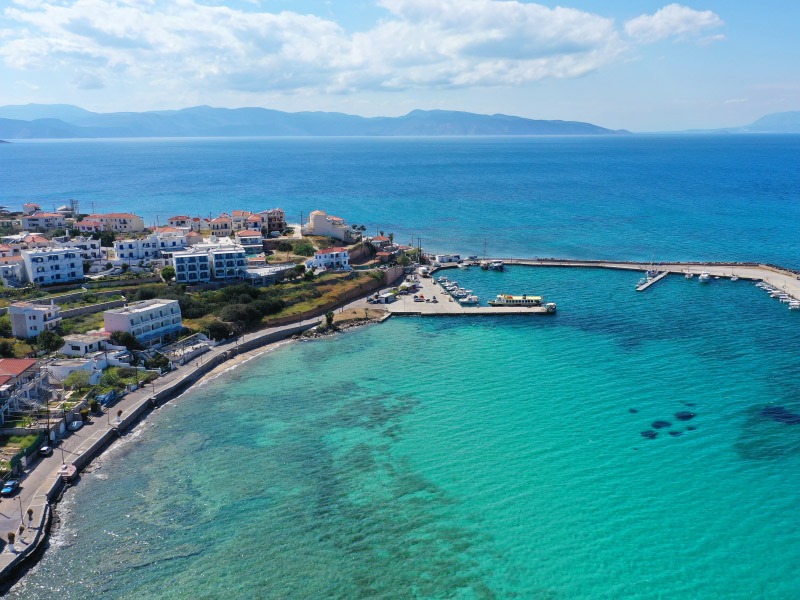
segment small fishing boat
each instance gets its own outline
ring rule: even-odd
[[[465,305],[477,305],[479,302],[479,297],[476,295],[469,295],[459,300],[460,304]]]
[[[687,271],[685,274],[685,278],[688,279],[692,279],[694,275],[693,274],[693,273]]]
[[[710,281],[711,277],[710,273],[706,271],[702,271],[698,278],[698,281],[702,283],[707,283]]]
[[[489,270],[501,271],[505,270],[504,269],[504,262],[501,260],[492,260],[489,266]]]
[[[738,281],[739,279],[739,277],[734,273],[733,272],[730,278],[730,281]]]

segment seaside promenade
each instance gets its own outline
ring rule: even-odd
[[[17,535],[14,552],[7,544],[0,553],[0,594],[14,576],[17,569],[45,540],[47,528],[52,517],[50,505],[59,495],[64,485],[57,473],[63,463],[73,463],[81,470],[109,444],[129,430],[150,410],[184,390],[230,358],[280,340],[318,325],[322,319],[314,318],[296,323],[267,329],[247,334],[237,339],[214,347],[204,354],[138,390],[128,394],[100,415],[93,415],[90,422],[77,431],[64,436],[55,448],[52,455],[35,461],[24,470],[19,491],[14,496],[0,499],[0,535],[6,541],[8,532],[18,533],[20,523],[25,525],[22,535]],[[28,508],[33,511],[30,520],[27,513]],[[118,422],[116,413],[121,410],[122,414]]]

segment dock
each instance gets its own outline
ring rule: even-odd
[[[636,291],[640,292],[644,291],[671,273],[668,271],[663,271],[658,273],[655,277],[649,279],[644,283],[640,284],[636,287]]]
[[[420,278],[420,290],[416,292],[428,299],[437,298],[438,302],[414,302],[413,294],[399,296],[397,300],[385,306],[386,310],[393,315],[400,316],[466,316],[529,315],[551,315],[544,306],[520,307],[498,307],[471,305],[463,305],[449,295],[433,278]]]

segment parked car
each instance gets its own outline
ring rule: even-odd
[[[0,493],[3,496],[10,496],[14,491],[18,489],[19,485],[19,480],[7,480]]]
[[[44,446],[40,447],[39,452],[40,456],[49,456],[53,453],[53,449],[51,446],[47,445],[42,445]]]
[[[83,425],[83,421],[79,420],[74,420],[76,421],[72,421],[68,426],[69,431],[76,431],[80,429]]]

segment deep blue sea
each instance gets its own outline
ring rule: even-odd
[[[317,208],[377,231],[394,232],[399,241],[420,239],[427,249],[482,254],[485,241],[488,255],[663,260],[756,260],[787,263],[800,268],[800,136],[638,136],[600,137],[372,139],[368,138],[205,139],[171,139],[23,142],[0,146],[0,203],[18,208],[30,199],[51,210],[71,197],[79,200],[81,212],[134,210],[150,223],[163,223],[173,214],[213,215],[236,208],[256,210],[284,207],[291,222]]]
[[[317,341],[286,343],[195,388],[161,409],[96,462],[58,508],[64,521],[40,563],[9,593],[10,598],[575,599],[794,599],[800,597],[800,428],[795,419],[776,419],[775,406],[800,415],[800,316],[746,281],[665,279],[643,294],[633,289],[641,274],[590,269],[510,267],[502,273],[467,270],[456,277],[484,299],[500,292],[541,293],[559,305],[555,317],[399,318]],[[28,200],[59,204],[71,197],[98,211],[132,209],[153,221],[177,214],[281,206],[291,215],[318,209],[440,249],[494,255],[637,259],[762,260],[800,268],[800,136],[636,137],[604,138],[329,140],[159,140],[21,143],[0,147],[0,202],[14,206]]]

